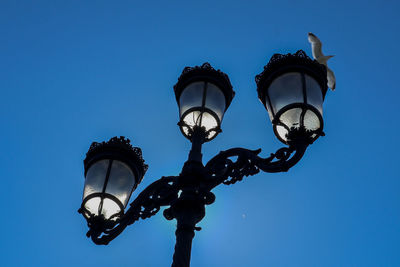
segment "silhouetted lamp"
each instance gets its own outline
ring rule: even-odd
[[[314,141],[321,135],[323,135],[323,120],[322,116],[323,110],[322,106],[327,89],[326,67],[311,59],[301,50],[293,54],[275,54],[264,68],[264,70],[261,74],[256,76],[257,89],[259,98],[266,108],[272,123],[275,134],[281,142],[287,143],[299,133],[306,133],[310,138],[310,142]]]
[[[130,141],[122,137],[111,138],[108,142],[92,143],[84,161],[85,177],[85,184],[82,204],[79,211],[87,219],[89,230],[87,234],[95,244],[106,245],[123,232],[126,227],[141,219],[146,219],[156,215],[164,206],[163,215],[168,220],[176,220],[176,239],[172,267],[190,267],[192,242],[196,230],[202,229],[196,225],[206,216],[206,206],[215,202],[214,188],[222,184],[229,185],[241,181],[246,177],[262,172],[274,173],[287,171],[298,163],[302,158],[310,144],[323,134],[322,104],[327,90],[326,67],[311,59],[301,50],[293,54],[275,54],[261,74],[256,76],[257,90],[260,99],[268,111],[276,136],[286,145],[264,158],[259,155],[261,149],[254,150],[236,147],[222,151],[203,164],[202,155],[202,144],[216,137],[221,130],[222,119],[234,96],[234,91],[227,75],[205,63],[201,66],[185,68],[174,87],[175,95],[179,108],[180,120],[178,124],[184,136],[191,141],[191,149],[179,175],[175,176],[164,176],[148,185],[131,203],[129,208],[125,211],[130,196],[142,179],[147,169],[139,148],[131,146]],[[241,128],[240,121],[236,127]]]
[[[85,178],[85,183],[83,195],[83,200],[80,211],[87,219],[98,218],[105,220],[115,221],[124,214],[124,210],[132,193],[141,181],[148,167],[144,163],[140,148],[131,146],[129,139],[115,137],[106,142],[99,143],[93,142],[84,160]]]
[[[190,139],[195,125],[204,127],[206,132],[205,141],[213,139],[221,130],[220,126],[225,112],[230,104],[234,96],[234,91],[227,75],[224,73],[211,67],[210,63],[205,63],[201,66],[191,67],[186,67],[183,71],[177,83],[174,87],[175,94],[180,113],[180,121],[178,124],[184,136]]]

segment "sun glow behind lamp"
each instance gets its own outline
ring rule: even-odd
[[[209,141],[216,137],[221,130],[220,127],[225,112],[229,106],[235,94],[230,83],[228,76],[224,73],[211,67],[209,63],[205,63],[201,66],[191,67],[186,67],[179,78],[178,82],[174,87],[175,95],[179,108],[180,120],[178,124],[184,136],[191,139],[194,127],[197,126],[204,127],[206,132],[205,141]]]
[[[79,211],[88,221],[94,219],[106,221],[116,221],[124,214],[124,210],[132,193],[141,181],[148,167],[144,163],[140,148],[131,146],[129,139],[115,137],[106,142],[99,143],[93,142],[84,160],[85,178],[85,182],[82,205]]]
[[[259,98],[266,108],[272,123],[275,134],[280,141],[287,144],[299,134],[306,134],[310,143],[316,140],[319,136],[323,135],[323,120],[322,115],[323,111],[322,106],[327,90],[327,82],[326,67],[311,59],[301,50],[293,54],[275,54],[264,68],[264,70],[261,74],[256,76],[257,89]]]

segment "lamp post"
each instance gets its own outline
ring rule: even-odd
[[[195,225],[205,216],[205,206],[214,203],[215,197],[211,190],[221,184],[233,184],[247,176],[256,174],[261,171],[273,173],[287,171],[301,159],[308,146],[323,134],[322,104],[327,90],[326,68],[300,50],[294,54],[275,54],[264,68],[263,72],[256,76],[257,89],[259,98],[266,108],[272,123],[275,134],[286,146],[265,158],[258,156],[262,149],[254,150],[239,148],[232,148],[221,152],[203,166],[201,148],[203,143],[210,141],[220,133],[222,119],[234,96],[234,91],[227,75],[205,63],[201,66],[185,68],[174,88],[180,116],[179,125],[183,135],[191,141],[192,148],[179,176],[163,177],[151,184],[141,192],[125,211],[130,196],[142,180],[147,168],[139,148],[131,146],[129,139],[115,137],[106,142],[92,144],[84,161],[85,173],[85,184],[82,204],[79,212],[86,218],[89,228],[87,235],[95,244],[106,245],[115,238],[129,225],[140,219],[146,219],[156,214],[164,206],[168,207],[162,213],[167,220],[176,219],[177,223],[175,251],[173,257],[172,267],[190,267],[191,244],[196,231],[201,229]]]

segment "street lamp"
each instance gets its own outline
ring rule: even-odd
[[[327,81],[326,70],[324,66],[315,64],[304,52],[300,50],[295,55],[289,54],[285,55],[275,54],[270,61],[261,74],[256,76],[257,88],[259,98],[266,108],[273,125],[274,132],[279,140],[286,144],[290,141],[288,137],[299,131],[304,130],[309,132],[312,141],[316,140],[319,136],[323,134],[322,104],[327,90]]]
[[[190,139],[196,126],[205,128],[205,141],[209,141],[217,136],[217,134],[221,131],[220,126],[225,112],[229,106],[235,94],[228,77],[225,73],[213,69],[209,63],[205,63],[201,66],[193,67],[186,67],[183,71],[174,89],[179,108],[180,116],[180,120],[178,124],[184,136]]]
[[[254,150],[234,148],[221,152],[203,165],[201,150],[202,144],[215,138],[221,130],[222,119],[234,96],[234,91],[227,75],[213,68],[207,63],[197,67],[186,67],[174,88],[180,116],[179,125],[183,135],[191,141],[192,148],[179,176],[163,177],[151,184],[141,192],[125,211],[130,196],[142,179],[147,169],[142,156],[140,148],[131,146],[129,139],[115,137],[106,142],[92,144],[84,160],[85,174],[86,178],[82,204],[79,211],[87,220],[89,228],[87,235],[94,243],[106,245],[117,236],[129,225],[140,219],[146,219],[156,214],[162,206],[168,206],[162,213],[167,220],[177,219],[176,242],[172,267],[190,267],[191,246],[195,230],[201,230],[195,225],[205,217],[205,206],[213,203],[215,199],[212,189],[221,184],[232,184],[243,179],[243,177],[257,174],[260,170],[266,172],[283,172],[294,166],[303,156],[308,146],[323,134],[322,104],[327,90],[326,68],[300,50],[294,54],[275,54],[261,74],[256,76],[257,89],[259,98],[268,111],[277,138],[287,145],[266,158],[258,156],[262,149]]]
[[[145,165],[142,156],[141,149],[130,145],[130,141],[123,138],[113,138],[106,142],[99,143],[93,142],[84,161],[85,178],[85,182],[82,205],[79,211],[88,221],[88,223],[96,229],[107,228],[113,227],[121,218],[124,214],[124,210],[132,193],[141,181],[147,169],[147,165]]]

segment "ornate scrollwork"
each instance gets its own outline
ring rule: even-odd
[[[115,238],[128,226],[141,219],[149,218],[155,215],[162,206],[168,206],[163,215],[170,220],[175,218],[181,223],[187,219],[193,229],[201,229],[194,225],[203,218],[205,213],[204,207],[214,202],[215,197],[211,190],[221,183],[228,185],[240,181],[246,176],[255,175],[261,171],[268,172],[284,172],[293,166],[302,158],[308,145],[301,137],[292,145],[280,149],[266,158],[258,156],[262,149],[254,150],[239,148],[234,148],[221,152],[213,158],[204,167],[201,162],[191,161],[186,162],[181,174],[177,176],[164,177],[154,182],[144,189],[130,205],[126,213],[107,219],[102,215],[94,215],[87,218],[89,230],[87,234],[97,245],[106,245]]]
[[[88,225],[90,229],[87,236],[92,238],[93,242],[97,244],[106,245],[120,234],[127,226],[132,224],[138,220],[149,218],[157,213],[161,207],[171,205],[172,201],[178,198],[178,194],[177,177],[173,176],[169,177],[163,177],[150,185],[141,193],[138,196],[130,205],[130,207],[124,215],[119,219],[115,221],[105,220],[98,216],[88,219]]]
[[[246,176],[254,175],[261,171],[268,172],[281,172],[286,171],[300,160],[307,148],[307,144],[294,147],[285,147],[278,150],[265,159],[259,156],[261,149],[253,150],[241,148],[234,148],[221,152],[209,161],[204,168],[205,185],[200,193],[196,180],[193,185],[181,184],[180,177],[171,176],[169,177],[163,177],[150,185],[130,204],[130,208],[125,213],[112,220],[107,220],[101,215],[88,218],[88,225],[90,229],[87,234],[96,244],[106,245],[120,234],[127,226],[132,224],[140,219],[150,218],[158,212],[162,206],[170,206],[163,215],[168,219],[174,218],[173,212],[179,205],[179,200],[186,202],[185,198],[179,197],[179,191],[183,189],[186,193],[193,191],[195,196],[199,194],[202,196],[197,200],[201,205],[199,206],[211,204],[216,197],[210,192],[214,187],[222,183],[228,185],[240,181]],[[182,179],[186,181],[191,181],[188,179]]]
[[[211,187],[214,187],[222,183],[227,185],[235,183],[242,180],[246,176],[254,175],[261,171],[268,172],[283,172],[287,171],[299,161],[305,152],[307,145],[294,148],[292,147],[285,147],[278,150],[265,159],[257,155],[261,152],[261,149],[255,150],[250,150],[242,148],[234,148],[221,152],[209,161],[205,167],[210,177],[211,183]],[[232,159],[236,157],[236,161]]]
[[[114,137],[110,139],[110,140],[106,142],[104,141],[100,143],[96,142],[93,142],[90,147],[88,152],[87,153],[87,158],[88,158],[93,154],[99,153],[99,151],[101,151],[105,149],[116,148],[122,150],[126,150],[131,152],[134,156],[133,158],[135,159],[139,166],[140,166],[144,169],[143,170],[144,174],[148,169],[148,165],[144,163],[144,160],[142,156],[142,150],[138,147],[133,147],[130,142],[130,139],[123,136],[119,136],[121,137]]]
[[[199,71],[203,71],[212,72],[229,82],[229,78],[227,74],[218,69],[219,70],[214,69],[207,61],[200,66],[188,67],[188,66],[184,68],[179,79],[179,80],[185,78],[184,76],[189,73],[191,73]]]
[[[268,77],[279,68],[283,66],[286,66],[293,63],[307,65],[321,72],[321,76],[326,76],[326,70],[325,66],[321,64],[307,56],[307,54],[303,50],[299,50],[293,54],[290,53],[286,54],[281,54],[277,53],[273,55],[268,63],[264,68],[263,72],[256,76],[255,79],[257,85],[264,79]]]
[[[86,155],[84,162],[85,175],[91,165],[100,159],[109,158],[110,156],[113,158],[121,159],[133,169],[138,171],[135,174],[137,179],[137,183],[135,184],[135,188],[141,181],[148,168],[147,163],[146,165],[142,156],[142,150],[138,147],[133,147],[131,144],[129,139],[122,136],[119,137],[112,137],[109,141],[105,142],[93,142],[90,147]]]
[[[193,82],[198,81],[211,82],[218,86],[224,93],[226,100],[226,109],[229,106],[235,94],[233,90],[232,85],[227,74],[218,69],[218,70],[214,69],[207,61],[200,66],[188,67],[184,68],[179,78],[177,83],[173,87],[178,105],[180,100],[179,99],[183,90],[184,90],[186,86]]]
[[[180,126],[182,133],[183,131],[184,136],[187,136],[190,141],[192,141],[192,138],[195,131],[194,128],[198,127],[204,129],[202,134],[206,141],[209,141],[213,139],[222,131],[219,125],[208,130],[203,126],[198,126],[197,123],[193,126],[188,125],[184,120],[180,120],[177,125]]]
[[[314,74],[313,77],[318,78],[317,80],[323,90],[325,95],[327,88],[327,71],[325,66],[307,56],[307,54],[303,50],[299,50],[293,54],[290,53],[286,54],[274,54],[268,63],[260,74],[255,77],[255,79],[257,86],[258,97],[262,102],[265,106],[265,92],[264,88],[268,88],[271,83],[278,75],[282,74],[282,71],[287,72],[289,65],[292,71],[301,69],[303,71]]]

